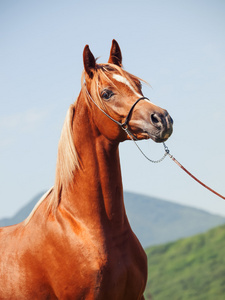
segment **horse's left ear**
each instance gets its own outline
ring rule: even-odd
[[[122,65],[122,55],[119,45],[116,40],[113,39],[111,48],[110,55],[108,62],[119,66],[121,67]]]
[[[96,69],[96,62],[95,58],[90,50],[88,45],[86,45],[83,52],[83,58],[84,68],[89,77],[92,79],[94,74],[94,70]]]

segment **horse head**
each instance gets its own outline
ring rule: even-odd
[[[101,133],[105,135],[108,139],[122,141],[130,138],[128,131],[138,140],[150,138],[156,142],[164,142],[172,135],[173,121],[167,111],[154,104],[147,98],[143,96],[142,90],[141,79],[125,71],[122,67],[122,56],[120,48],[117,42],[113,39],[108,63],[104,64],[97,64],[96,60],[89,48],[88,44],[85,46],[83,54],[84,70],[84,82],[83,89],[85,92],[88,100],[96,114],[95,123]],[[116,126],[112,121],[118,125]]]

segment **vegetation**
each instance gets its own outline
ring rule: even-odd
[[[145,295],[146,299],[150,299],[150,293],[154,300],[221,300],[225,299],[225,227],[224,225],[211,230],[204,234],[199,235],[163,245],[149,248],[146,251],[148,258],[148,281]]]

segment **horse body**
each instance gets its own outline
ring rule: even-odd
[[[87,101],[87,91],[94,96],[93,74],[98,69],[91,53],[86,46],[84,53],[85,79],[87,84],[83,85],[75,106],[71,106],[66,120],[67,128],[71,125],[71,131],[65,130],[59,149],[57,168],[56,184],[24,223],[0,229],[1,248],[0,253],[0,299],[99,299],[128,300],[144,299],[143,295],[147,278],[147,261],[146,254],[132,230],[125,212],[118,146],[120,142],[129,138],[124,130],[115,124],[92,103]],[[116,98],[112,106],[108,107],[111,115],[119,121],[123,119],[140,90],[125,84],[121,81],[117,83],[124,100],[123,106]],[[156,106],[146,101],[139,105],[139,109],[135,109],[129,125],[136,137],[145,139],[147,129],[141,131],[140,126],[144,122],[148,109],[155,110]],[[122,58],[118,44],[113,40],[109,62],[119,66]],[[109,81],[102,77],[97,86],[105,92],[102,86],[108,87],[113,78],[111,68],[108,73]],[[168,127],[163,134],[162,140],[167,138],[172,132],[168,120],[169,116],[163,124]],[[78,162],[68,171],[64,166],[71,156]],[[69,139],[73,141],[74,147],[70,144],[65,144],[64,137],[70,135]],[[63,153],[66,147],[71,149],[67,154]],[[72,153],[76,148],[77,157]],[[159,128],[158,121],[152,118]],[[66,176],[71,180],[63,181]],[[159,109],[162,115],[163,110]]]
[[[48,198],[41,204],[26,227],[18,225],[2,229],[1,236],[4,243],[1,247],[2,251],[0,261],[4,263],[3,276],[4,284],[0,284],[0,299],[11,299],[15,298],[28,299],[78,299],[139,299],[144,290],[146,278],[146,256],[141,246],[131,230],[126,215],[123,200],[121,175],[120,171],[118,147],[102,136],[98,136],[88,118],[85,122],[81,120],[89,110],[82,105],[79,109],[80,113],[73,125],[77,138],[82,140],[88,135],[87,142],[77,149],[82,159],[82,170],[77,170],[74,176],[74,183],[66,192],[62,192],[61,201],[56,214],[46,217]],[[3,295],[8,282],[14,285],[9,288],[10,294]],[[4,238],[10,236],[10,242]],[[6,261],[9,256],[11,261]],[[138,260],[138,265],[133,263]],[[140,293],[139,283],[142,288]],[[21,296],[18,292],[19,285]]]

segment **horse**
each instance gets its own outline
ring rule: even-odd
[[[76,100],[69,108],[66,116],[58,146],[55,182],[53,187],[40,199],[27,219],[20,223],[12,226],[0,228],[0,300],[19,299],[23,300],[39,299],[79,299],[130,300],[144,299],[144,293],[147,277],[147,260],[145,252],[132,230],[127,217],[124,204],[118,143],[131,139],[131,135],[135,140],[150,139],[156,142],[163,142],[168,139],[172,132],[173,122],[167,111],[155,105],[147,98],[143,96],[141,84],[142,80],[124,70],[122,63],[122,56],[120,48],[117,42],[113,39],[108,63],[98,64],[88,45],[84,47],[83,56],[84,68],[80,93]]]

